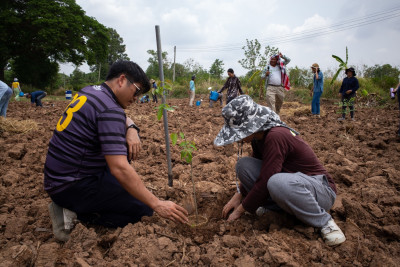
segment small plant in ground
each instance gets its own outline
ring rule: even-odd
[[[194,141],[188,141],[185,136],[183,132],[179,132],[179,136],[181,140],[178,144],[178,133],[173,133],[170,135],[173,146],[174,144],[175,146],[177,143],[181,149],[180,151],[181,159],[190,164],[190,174],[193,190],[193,196],[195,209],[196,219],[196,224],[198,224],[198,212],[196,196],[195,183],[193,177],[193,168],[192,164],[193,152],[197,149],[195,145]]]
[[[353,97],[349,99],[344,99],[341,101],[337,103],[340,109],[337,113],[342,114],[347,114],[353,111],[354,113],[355,109],[355,97]],[[343,113],[343,108],[345,108],[344,112]],[[348,106],[348,110],[347,108]],[[351,108],[352,106],[352,110]]]
[[[181,159],[190,164],[190,175],[192,183],[193,189],[193,196],[195,209],[196,219],[196,224],[198,224],[198,211],[196,195],[195,184],[193,177],[193,168],[192,164],[193,152],[197,149],[195,145],[194,141],[188,141],[182,131],[180,131],[179,134],[181,141],[178,143],[178,133],[171,133],[170,136],[173,145],[179,144],[180,150]],[[168,104],[164,103],[155,108],[157,111],[157,120],[161,120],[164,110],[169,111],[174,111],[174,107],[170,107]],[[180,125],[178,121],[178,123],[180,129]]]

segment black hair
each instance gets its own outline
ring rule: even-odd
[[[142,68],[134,62],[125,60],[118,60],[111,66],[107,75],[106,80],[107,81],[111,80],[112,79],[117,78],[122,74],[126,75],[127,77],[131,82],[140,83],[142,91],[140,93],[144,94],[150,90],[150,83],[148,78]]]
[[[234,73],[234,70],[231,68],[230,67],[227,71],[227,72]]]
[[[191,78],[191,80],[194,80],[196,77],[194,74]]]

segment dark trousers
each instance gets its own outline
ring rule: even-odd
[[[353,95],[346,95],[342,96],[342,117],[345,118],[346,112],[346,108],[349,107],[350,115],[352,119],[354,116],[354,106],[355,94],[351,94]]]
[[[36,106],[41,106],[42,108],[42,104],[41,99],[42,99],[48,94],[44,92],[45,93],[40,94],[42,95],[37,96],[37,98],[35,100]]]
[[[157,97],[158,96],[154,94],[153,96],[152,94],[153,102],[154,102],[158,103]]]
[[[226,101],[226,105],[230,102],[235,98],[236,98],[236,96],[232,97],[228,97],[227,95]]]
[[[397,89],[397,92],[396,92],[398,100],[399,106],[399,123],[398,136],[400,136],[400,85]]]
[[[111,227],[123,227],[129,223],[135,223],[141,220],[141,216],[153,216],[153,210],[149,207],[129,194],[119,183],[115,177],[111,174],[108,167],[105,172],[98,177],[90,177],[76,182],[71,186],[60,192],[50,196],[53,201],[60,206],[76,212],[79,220],[85,222]]]

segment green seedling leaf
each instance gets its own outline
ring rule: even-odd
[[[159,108],[157,112],[157,119],[160,120],[161,120],[161,119],[163,115],[163,107],[159,106]]]
[[[334,76],[331,81],[331,86],[337,78],[340,73],[342,70],[341,68],[339,69],[338,70]]]
[[[336,59],[338,62],[343,63],[345,62],[339,57],[335,55],[332,55],[332,57]]]
[[[256,71],[255,71],[249,79],[249,83],[250,82],[258,75],[260,75],[258,74],[262,71],[258,70]]]
[[[178,136],[176,133],[172,133],[170,136],[172,144],[175,145],[176,145]]]
[[[185,139],[184,133],[182,132],[179,133],[179,134],[181,138],[181,139]]]

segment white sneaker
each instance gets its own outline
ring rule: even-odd
[[[70,210],[61,207],[55,203],[51,202],[48,207],[52,224],[53,233],[56,239],[60,241],[64,242],[68,241],[70,233],[77,222],[77,214]]]
[[[338,245],[342,243],[346,240],[345,236],[341,230],[334,221],[333,219],[330,219],[326,225],[321,228],[321,234],[325,242],[328,246],[334,246]]]
[[[256,215],[260,217],[264,214],[268,212],[268,209],[265,207],[261,207],[263,206],[259,207],[256,211]]]

